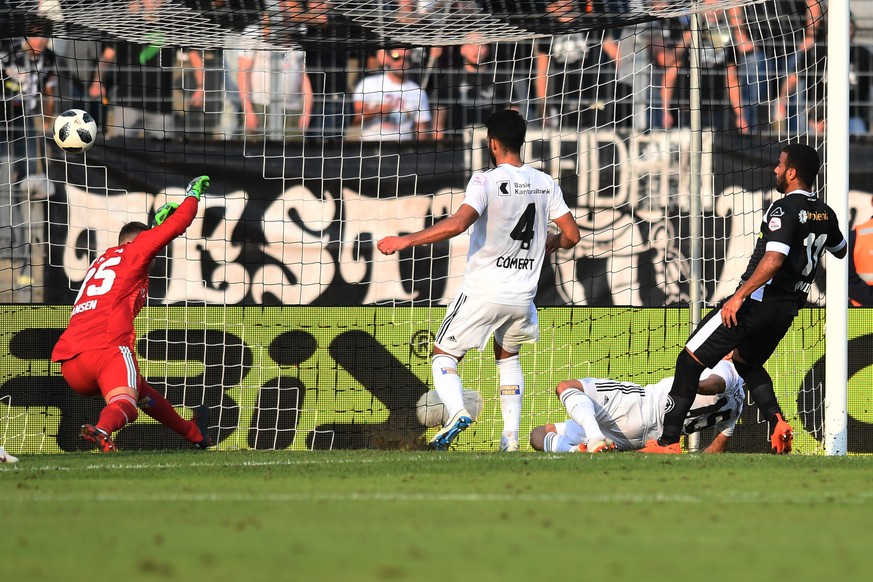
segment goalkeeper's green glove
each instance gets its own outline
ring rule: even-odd
[[[205,193],[209,186],[210,182],[210,178],[207,176],[199,176],[191,181],[186,188],[186,196],[193,196],[199,201],[202,195]]]
[[[159,226],[177,210],[179,206],[179,204],[171,202],[166,203],[158,209],[150,224],[151,228]]]

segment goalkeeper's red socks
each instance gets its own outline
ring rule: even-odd
[[[138,415],[138,410],[135,402],[131,396],[125,394],[112,397],[107,405],[102,410],[98,421],[96,427],[102,430],[109,436],[126,425],[135,421]]]
[[[140,408],[149,416],[166,426],[192,443],[198,443],[203,440],[199,429],[195,423],[181,417],[165,397],[156,391],[143,381],[139,388]]]

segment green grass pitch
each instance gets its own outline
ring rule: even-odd
[[[350,451],[318,452],[188,451],[167,453],[72,454],[24,456],[18,465],[0,465],[0,522],[2,529],[0,580],[458,580],[841,580],[866,580],[873,576],[873,551],[870,544],[873,519],[873,457],[838,457],[741,455],[660,457],[631,453],[580,455]]]

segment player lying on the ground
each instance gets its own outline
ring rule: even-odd
[[[72,389],[83,396],[102,395],[106,403],[96,424],[84,424],[81,429],[81,436],[104,452],[114,452],[116,447],[111,434],[137,419],[139,407],[148,415],[176,432],[199,449],[213,444],[207,433],[209,408],[203,404],[196,409],[192,421],[183,419],[165,397],[149,386],[140,373],[136,357],[134,320],[146,302],[149,279],[148,271],[153,259],[173,240],[182,234],[195,218],[199,202],[209,185],[209,177],[201,176],[191,181],[187,188],[185,200],[181,204],[167,203],[156,213],[152,229],[140,221],[124,224],[119,234],[118,245],[107,250],[89,268],[73,307],[68,326],[53,349],[52,360],[61,363],[61,372]]]
[[[668,377],[655,384],[644,387],[634,383],[592,378],[561,381],[556,388],[556,392],[571,418],[566,421],[537,427],[531,432],[530,443],[535,450],[550,452],[603,452],[611,450],[638,450],[662,430],[664,414],[672,404],[668,395],[674,378]],[[683,432],[687,434],[715,427],[718,433],[704,452],[716,453],[725,451],[742,410],[745,396],[742,381],[730,359],[723,359],[712,370],[708,369],[701,375],[698,394],[685,420]]]

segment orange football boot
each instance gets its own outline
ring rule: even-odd
[[[648,440],[643,448],[637,451],[643,453],[662,454],[681,454],[682,451],[680,443],[678,442],[665,446],[660,445],[657,440],[654,439]]]

